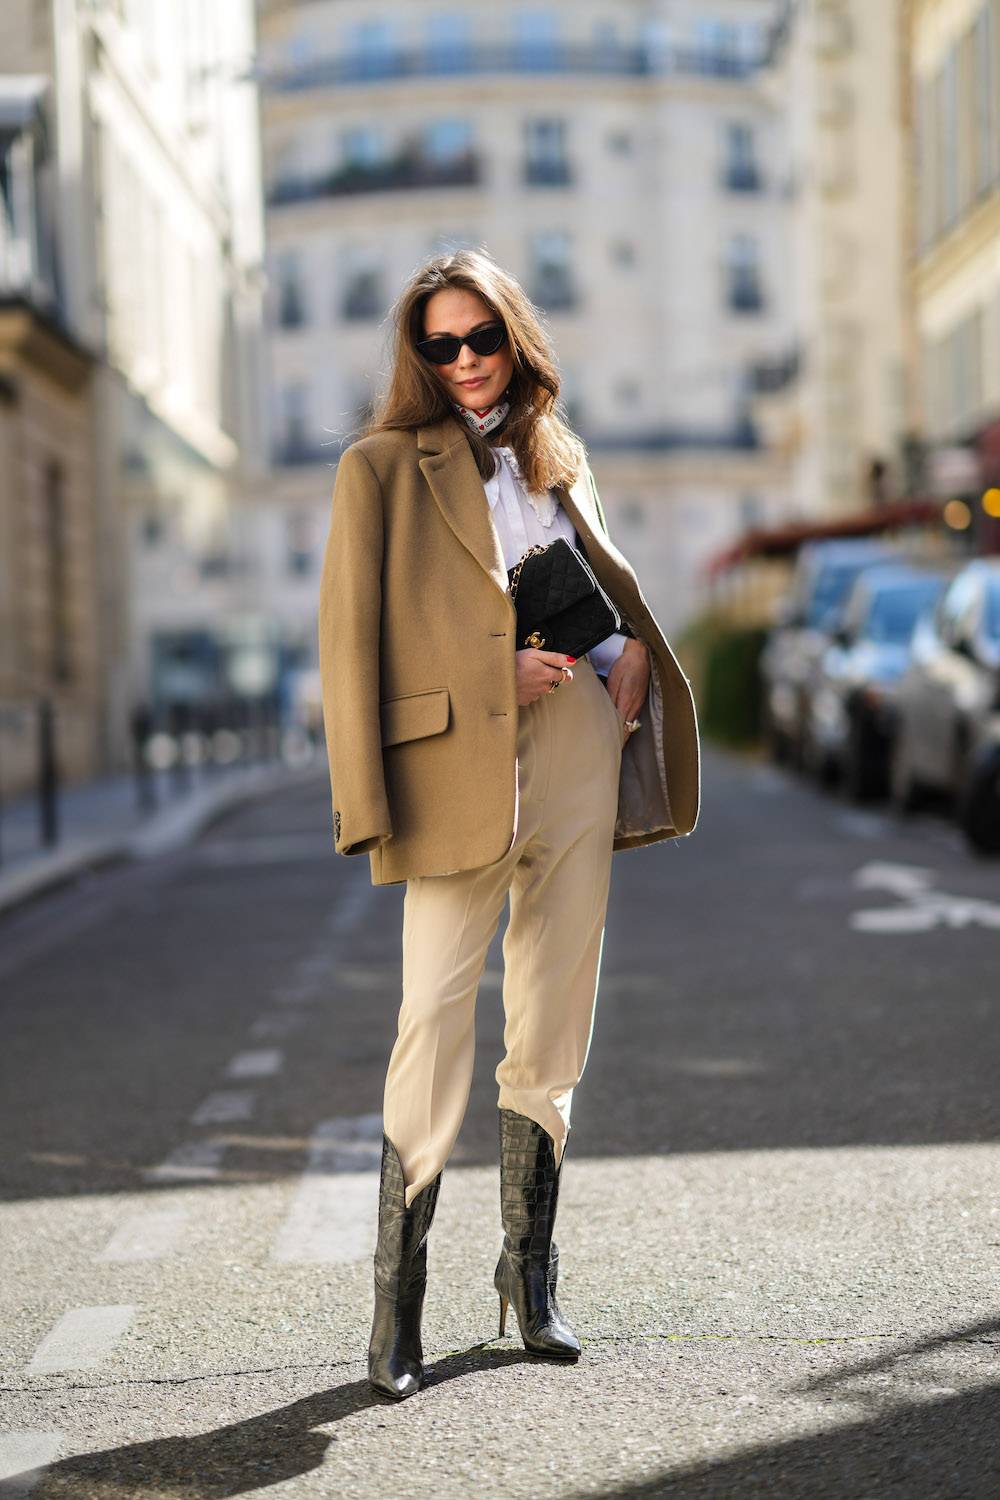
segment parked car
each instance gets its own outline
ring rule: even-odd
[[[805,765],[827,781],[842,777],[846,792],[857,800],[883,794],[887,791],[889,752],[895,726],[895,700],[898,686],[908,664],[914,629],[921,614],[936,602],[948,582],[948,573],[895,563],[868,567],[855,579],[835,620],[831,642],[821,657],[804,732],[803,757]]]
[[[800,761],[811,691],[820,658],[829,643],[832,620],[854,580],[867,567],[898,560],[900,555],[885,544],[867,538],[813,542],[800,549],[788,593],[775,626],[771,631],[760,658],[764,735],[774,760]]]
[[[979,558],[967,564],[952,581],[931,614],[921,619],[915,632],[910,663],[897,691],[898,719],[891,760],[890,784],[893,803],[902,811],[912,807],[925,789],[948,793],[954,798],[961,824],[972,841],[986,848],[990,842],[990,766],[996,761],[1000,739],[1000,558]]]

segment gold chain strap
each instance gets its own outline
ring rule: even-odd
[[[527,550],[518,561],[513,570],[509,585],[512,600],[516,600],[516,593],[522,567],[527,558],[547,550],[547,545],[536,544]]]

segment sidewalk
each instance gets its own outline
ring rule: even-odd
[[[35,797],[23,798],[0,807],[0,913],[85,871],[119,860],[152,858],[189,841],[228,809],[276,790],[329,776],[325,756],[319,750],[314,758],[296,766],[281,761],[236,768],[196,770],[192,774],[190,788],[178,791],[165,771],[154,775],[155,805],[147,810],[139,806],[135,779],[129,772],[64,789],[59,796],[59,843],[50,849],[40,845],[38,805]]]

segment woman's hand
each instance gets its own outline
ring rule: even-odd
[[[641,640],[628,638],[620,655],[610,668],[607,678],[607,690],[623,720],[636,718],[645,701],[650,677],[650,665],[648,648]]]
[[[516,651],[516,673],[517,701],[519,705],[526,705],[534,701],[544,693],[552,690],[550,684],[554,681],[562,681],[564,677],[571,680],[573,676],[570,666],[577,658],[560,653],[531,648]]]

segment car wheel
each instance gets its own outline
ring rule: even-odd
[[[845,751],[844,776],[844,790],[851,799],[857,802],[869,800],[883,794],[885,790],[885,777],[883,751],[879,742],[862,712],[856,709],[851,718]]]
[[[904,731],[900,730],[894,736],[890,752],[889,771],[889,796],[892,807],[896,812],[904,815],[915,811],[920,805],[920,790],[919,785],[911,770]]]
[[[769,714],[765,712],[764,735],[765,746],[770,759],[775,764],[781,766],[789,764],[791,757],[790,745],[787,737],[772,720]]]
[[[1000,746],[992,746],[972,763],[964,784],[958,794],[956,812],[958,824],[971,846],[980,853],[992,855],[1000,854]]]

